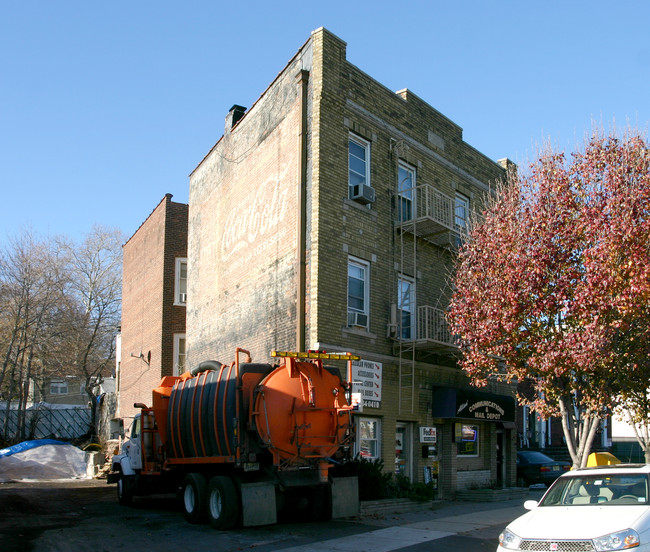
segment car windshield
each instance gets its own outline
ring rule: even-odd
[[[643,474],[590,474],[586,475],[561,477],[550,488],[540,503],[540,506],[586,506],[593,505],[604,506],[648,504],[648,493],[647,476]]]

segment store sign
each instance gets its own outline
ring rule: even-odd
[[[382,383],[382,363],[364,360],[352,361],[352,392],[361,394],[363,406],[377,408],[381,407]]]
[[[436,427],[420,427],[420,443],[437,444],[437,438]]]
[[[509,396],[463,389],[447,388],[435,388],[433,395],[433,417],[444,418],[458,418],[492,422],[515,422],[515,401],[513,397]]]

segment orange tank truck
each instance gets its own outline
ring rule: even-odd
[[[234,362],[226,365],[216,361],[205,361],[191,371],[177,377],[164,377],[152,393],[152,407],[136,403],[140,411],[133,423],[129,440],[124,442],[120,453],[113,457],[109,483],[117,483],[118,501],[129,505],[135,496],[174,492],[179,493],[186,519],[193,523],[207,521],[217,529],[274,523],[282,516],[314,520],[353,515],[359,510],[356,478],[331,478],[329,468],[349,454],[354,437],[350,401],[351,362],[360,358],[347,354],[272,352],[276,364],[252,363],[248,352],[237,348]],[[346,379],[342,379],[338,368],[324,365],[324,361],[342,361],[347,363]]]

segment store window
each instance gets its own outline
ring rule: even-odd
[[[358,424],[357,431],[359,448],[358,453],[360,457],[370,460],[376,459],[380,457],[380,443],[381,427],[380,420],[371,418],[358,418]]]
[[[475,457],[479,455],[479,426],[477,425],[464,424],[458,423],[456,426],[456,438],[458,445],[458,456]]]

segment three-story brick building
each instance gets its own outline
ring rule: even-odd
[[[347,61],[345,43],[323,28],[316,30],[250,109],[235,105],[227,116],[224,134],[191,174],[188,224],[187,357],[189,366],[210,358],[230,362],[236,346],[250,350],[255,361],[266,362],[272,349],[350,351],[365,359],[354,367],[356,386],[363,395],[363,411],[357,415],[357,453],[384,460],[386,466],[416,481],[438,476],[441,496],[450,497],[460,488],[492,482],[514,483],[515,471],[514,399],[507,387],[472,390],[456,363],[457,350],[443,320],[451,292],[449,280],[455,253],[471,212],[479,210],[495,181],[505,176],[506,159],[496,164],[463,141],[461,128],[408,90],[392,92]]]

